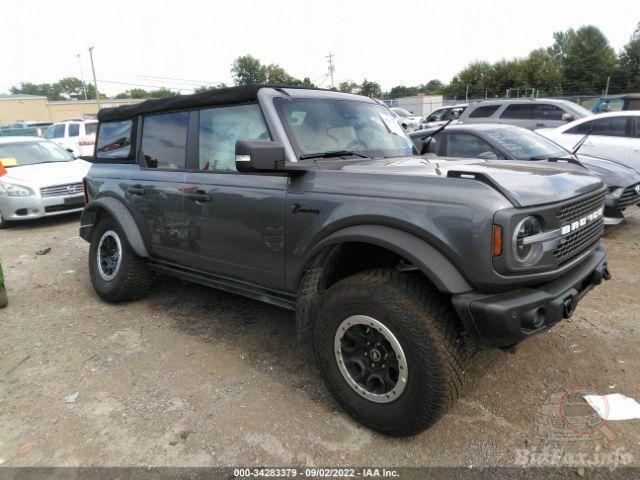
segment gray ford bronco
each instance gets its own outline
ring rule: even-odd
[[[387,108],[376,100],[356,95],[283,86],[249,85],[101,110],[93,165],[85,181],[86,203],[79,234],[90,243],[89,268],[94,290],[109,303],[137,299],[148,295],[158,274],[170,275],[294,310],[298,336],[311,341],[321,376],[337,401],[354,417],[372,429],[391,435],[413,435],[434,424],[461,394],[468,362],[478,347],[509,347],[571,316],[580,298],[609,275],[601,242],[605,185],[591,174],[504,161],[465,160],[441,162],[417,156],[413,144]]]

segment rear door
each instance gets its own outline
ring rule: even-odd
[[[532,102],[522,103],[515,103],[507,104],[504,110],[500,114],[500,123],[503,123],[529,129],[534,129],[536,123],[534,119],[535,115],[536,105],[532,100]]]
[[[581,153],[597,155],[601,156],[622,162],[631,166],[632,148],[631,144],[635,126],[633,121],[634,117],[621,116],[609,116],[598,118],[584,122],[566,131],[563,135],[570,135],[572,139],[576,143],[585,135],[590,132],[589,136],[580,149]]]
[[[288,176],[283,174],[271,174],[237,173],[235,166],[235,142],[240,139],[269,139],[270,135],[258,104],[247,104],[204,109],[193,113],[190,144],[195,153],[194,158],[186,178],[185,211],[188,224],[188,254],[184,256],[187,266],[213,274],[232,278],[275,289],[284,289],[284,211],[286,190],[289,182]]]
[[[562,118],[565,113],[573,114],[553,104],[541,103],[536,103],[534,110],[534,127],[528,127],[532,129],[543,128],[555,128],[565,124],[566,123]]]

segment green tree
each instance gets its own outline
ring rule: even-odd
[[[389,92],[384,95],[391,98],[395,98],[411,96],[415,96],[419,91],[418,87],[407,87],[403,85],[399,85],[391,88]]]
[[[344,81],[339,83],[338,87],[338,91],[345,93],[355,93],[355,92],[360,90],[360,85],[354,82],[350,81]]]
[[[249,54],[235,59],[231,71],[236,85],[244,85],[254,83],[266,83],[267,79],[267,68],[261,64],[259,60]]]
[[[610,91],[619,92],[635,92],[640,91],[640,22],[639,22],[628,43],[623,48],[619,55],[617,71],[613,79]]]
[[[539,94],[545,96],[561,95],[562,91],[562,74],[558,65],[554,60],[552,55],[546,50],[541,48],[531,52],[527,58],[518,63],[518,70],[517,74],[524,87],[531,87],[539,89]]]
[[[575,94],[600,93],[605,87],[608,78],[614,71],[616,67],[616,57],[615,52],[602,32],[596,26],[584,26],[576,31],[570,30],[566,32],[554,34],[556,41],[551,48],[551,53],[558,65],[563,77],[563,94]]]
[[[441,94],[445,86],[442,81],[436,79],[432,79],[424,85],[417,88],[422,92],[426,94],[433,95]]]
[[[382,90],[379,84],[380,83],[367,81],[366,77],[362,83],[360,87],[360,94],[373,98],[380,98],[382,95]]]

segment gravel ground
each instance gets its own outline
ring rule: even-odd
[[[411,439],[385,438],[359,425],[336,407],[315,370],[309,348],[296,342],[292,313],[233,295],[169,279],[161,283],[147,300],[111,306],[98,299],[90,284],[87,267],[88,244],[79,238],[77,215],[18,225],[0,232],[0,250],[10,301],[9,308],[0,311],[0,464],[7,466],[234,466],[238,465],[379,466],[457,466],[572,465],[580,475],[579,465],[640,465],[640,420],[597,425],[597,418],[578,396],[586,389],[621,393],[640,400],[640,344],[640,219],[607,232],[609,263],[614,279],[592,291],[581,303],[573,318],[509,351],[482,351],[473,364],[467,393],[435,427]],[[36,252],[51,247],[47,254],[37,256]]]

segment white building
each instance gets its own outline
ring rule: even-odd
[[[401,97],[396,99],[396,106],[403,108],[411,112],[417,116],[425,116],[437,109],[443,106],[443,95],[416,95],[418,96]]]

